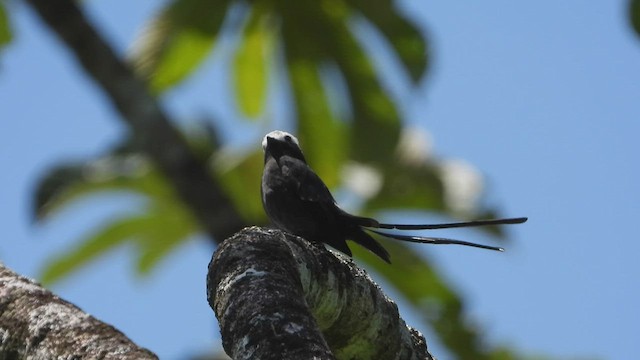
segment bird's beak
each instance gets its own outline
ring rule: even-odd
[[[270,137],[267,137],[267,146],[270,147],[268,146],[272,146],[277,143],[278,143],[278,140],[274,138]]]
[[[276,138],[271,137],[267,137],[266,140],[265,154],[269,154],[275,158],[278,159],[282,155],[283,151],[283,142],[279,140]]]
[[[270,156],[277,160],[285,154],[298,159],[306,163],[304,156],[301,150],[296,143],[291,142],[280,139],[276,137],[267,136],[265,140],[266,144],[264,147],[266,157]]]
[[[275,149],[283,149],[284,146],[285,148],[285,142],[276,138],[268,137],[266,138],[267,142],[267,148],[271,150],[272,151],[279,151]]]

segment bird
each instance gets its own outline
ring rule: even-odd
[[[369,250],[387,263],[391,263],[389,252],[370,235],[372,233],[388,238],[408,242],[434,244],[455,244],[504,252],[503,248],[447,238],[404,235],[380,231],[381,229],[394,230],[422,230],[523,223],[527,221],[527,217],[507,218],[436,224],[390,224],[382,223],[372,218],[353,215],[340,208],[326,185],[307,163],[297,138],[288,132],[276,130],[265,135],[262,142],[264,154],[264,167],[261,184],[261,196],[264,209],[268,217],[277,228],[315,243],[324,243],[352,258],[352,253],[346,241],[351,240]]]

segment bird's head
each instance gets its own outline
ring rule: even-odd
[[[284,131],[276,130],[266,134],[262,142],[262,147],[265,153],[265,163],[270,156],[277,160],[282,156],[289,156],[301,160],[306,163],[306,161],[299,145],[298,139],[294,136]]]

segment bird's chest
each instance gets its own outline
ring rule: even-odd
[[[305,211],[305,205],[299,195],[299,183],[291,178],[287,173],[287,169],[283,169],[277,166],[270,166],[265,169],[262,184],[262,200],[265,210],[271,219],[278,225],[285,225],[295,221],[299,221],[299,218],[304,217]]]
[[[282,199],[283,200],[295,201],[296,195],[299,188],[299,182],[296,178],[292,176],[290,168],[286,166],[280,166],[274,161],[270,161],[265,166],[262,181],[262,191],[263,203],[267,204],[274,200]]]
[[[262,181],[262,202],[268,216],[276,226],[289,232],[311,240],[327,230],[335,228],[335,220],[333,214],[327,210],[324,204],[306,199],[300,193],[300,179],[291,173],[291,169],[285,166],[280,167],[275,163],[266,165]]]

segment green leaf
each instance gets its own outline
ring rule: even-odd
[[[145,236],[145,232],[153,225],[157,225],[152,219],[146,215],[138,215],[113,221],[90,236],[77,248],[68,250],[63,254],[48,262],[45,266],[41,276],[41,282],[48,284],[53,283],[73,272],[110,250],[123,243],[128,239],[140,236]]]
[[[428,55],[426,39],[421,33],[417,26],[411,22],[405,17],[399,13],[397,8],[393,2],[382,0],[374,1],[352,0],[347,0],[353,7],[359,10],[370,23],[385,36],[387,40],[404,66],[414,83],[416,83],[421,80],[427,69],[428,63]]]
[[[177,84],[194,71],[212,49],[230,4],[232,0],[175,0],[166,7],[146,27],[142,34],[136,41],[131,60],[137,72],[142,76],[148,79],[152,90],[156,92],[161,92]]]
[[[349,92],[354,117],[349,139],[353,159],[365,163],[387,164],[393,160],[393,153],[398,141],[400,133],[400,119],[395,105],[386,91],[381,85],[370,58],[364,51],[344,21],[337,16],[326,18],[329,23],[326,28],[333,30],[331,35],[336,41],[330,44],[329,50],[330,56],[334,58],[345,79]]]
[[[399,138],[401,122],[395,105],[381,84],[370,57],[362,48],[348,26],[349,12],[337,2],[331,2],[332,7],[314,3],[297,3],[283,9],[282,31],[290,77],[298,111],[309,102],[309,112],[315,114],[317,118],[327,118],[326,111],[317,103],[325,103],[322,90],[321,81],[312,82],[313,68],[335,64],[340,71],[346,83],[348,100],[352,108],[353,121],[349,130],[349,142],[351,158],[364,163],[376,163],[384,166],[394,161],[393,155]],[[420,39],[419,33],[406,21],[399,17],[392,21],[382,21],[383,13],[378,11],[376,21],[388,27],[387,32],[390,37]],[[319,136],[318,131],[327,127],[318,125],[318,120],[304,122],[304,117],[298,122],[302,125],[307,123],[316,125],[309,133],[318,139],[319,146],[328,151],[334,148],[332,138]],[[411,61],[417,74],[419,59],[414,56]],[[410,61],[409,51],[404,51],[405,60]],[[312,35],[319,33],[324,34],[320,39]],[[310,38],[317,38],[317,41],[309,41]],[[315,167],[316,162],[309,161]],[[401,28],[395,32],[391,30]]]
[[[368,163],[385,163],[391,161],[394,148],[398,141],[400,129],[400,120],[395,106],[378,80],[377,75],[368,56],[355,39],[348,25],[349,10],[343,2],[291,2],[282,8],[282,31],[287,62],[291,80],[293,71],[303,71],[296,69],[335,65],[344,79],[347,90],[346,98],[351,107],[353,118],[348,136],[351,157],[357,161]],[[295,101],[303,106],[308,101],[325,102],[323,93],[309,93],[296,88],[296,81],[292,79],[294,96],[305,96]],[[325,151],[331,151],[333,138],[319,137],[315,130],[323,129],[314,119],[314,137],[319,138]],[[308,106],[310,112],[319,120],[325,110],[315,103],[314,107]],[[315,76],[310,69],[298,78],[307,80],[307,88],[312,88],[310,79]],[[300,124],[306,123],[301,119]]]
[[[48,172],[37,184],[33,201],[33,213],[37,220],[42,220],[50,214],[55,212],[56,208],[68,201],[62,198],[69,188],[80,183],[84,182],[83,164],[70,164],[58,165]]]
[[[142,155],[127,155],[109,156],[96,160],[83,163],[72,163],[60,165],[49,171],[39,182],[36,188],[36,194],[34,202],[34,211],[37,220],[41,220],[55,213],[76,200],[107,191],[125,191],[134,193],[158,200],[163,198],[170,199],[174,197],[173,191],[162,176],[152,169],[150,164]]]
[[[640,0],[631,0],[629,4],[629,17],[632,27],[639,36],[640,34]]]
[[[12,39],[12,34],[11,27],[8,14],[6,10],[5,5],[0,1],[0,49],[10,43]]]
[[[226,193],[230,195],[242,216],[250,223],[261,224],[266,223],[266,216],[262,207],[261,200],[261,180],[263,161],[263,157],[262,150],[257,150],[245,155],[233,154],[219,154],[215,166],[216,177],[221,181]]]
[[[43,272],[42,278],[44,282],[51,283],[59,280],[99,257],[104,255],[111,249],[128,241],[135,241],[138,245],[139,256],[138,254],[137,268],[140,274],[147,274],[173,249],[188,239],[188,237],[198,231],[198,226],[190,212],[176,201],[175,203],[155,203],[147,208],[144,214],[119,219],[111,222],[81,242],[78,247],[54,259],[47,264]]]
[[[288,57],[288,70],[294,93],[296,109],[298,118],[298,137],[304,149],[307,160],[330,188],[338,184],[340,166],[345,158],[345,140],[341,125],[335,118],[330,110],[326,94],[315,64],[309,61]]]
[[[110,248],[127,240],[136,241],[139,249],[138,272],[146,274],[173,249],[184,241],[199,228],[191,213],[178,198],[163,176],[153,168],[147,158],[138,152],[132,139],[127,139],[109,150],[110,155],[91,161],[65,164],[55,168],[42,179],[38,187],[35,202],[35,210],[39,219],[50,215],[79,199],[105,192],[123,191],[143,196],[145,202],[142,209],[144,215],[121,219],[111,223],[82,242],[78,248],[52,262],[45,273],[45,280],[54,281],[77,269],[85,263],[99,256]],[[211,127],[200,127],[198,133],[186,137],[190,146],[199,156],[208,158],[217,147],[215,132]]]
[[[138,242],[140,252],[137,264],[137,269],[140,274],[147,275],[163,259],[174,249],[179,245],[185,242],[189,236],[194,234],[198,231],[199,227],[191,213],[180,203],[170,205],[149,207],[149,225],[144,229],[145,233],[144,236],[140,236],[134,239]]]
[[[332,83],[327,77],[326,69],[336,67],[328,51],[330,37],[325,36],[319,37],[312,34],[331,34],[325,19],[327,11],[345,13],[338,3],[332,3],[335,7],[329,9],[316,2],[300,4],[289,8],[283,20],[283,36],[287,66],[298,117],[298,134],[308,161],[329,187],[335,187],[339,182],[341,166],[348,156],[346,125],[337,118],[330,103],[329,92],[337,93],[336,88],[339,84]]]
[[[365,202],[363,210],[368,213],[372,213],[383,210],[399,209],[408,210],[425,210],[444,211],[446,210],[443,185],[438,169],[434,166],[427,163],[417,164],[408,164],[402,161],[396,161],[382,168],[383,174],[383,185],[379,192],[373,197]]]
[[[239,108],[246,116],[256,117],[262,114],[266,102],[268,61],[271,55],[273,44],[273,35],[269,17],[260,7],[254,6],[235,54],[234,63],[234,81]]]

